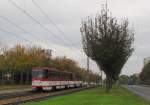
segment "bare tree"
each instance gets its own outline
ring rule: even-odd
[[[117,80],[123,66],[128,59],[132,53],[134,49],[133,50],[132,44],[134,40],[134,34],[132,30],[130,30],[128,25],[129,23],[127,19],[122,20],[118,22],[117,18],[113,17],[110,14],[108,17],[108,12],[107,8],[103,7],[100,14],[98,14],[94,17],[89,16],[82,21],[81,31],[82,37],[83,48],[86,54],[98,64],[99,68],[105,72],[106,76],[106,92],[110,92],[108,91],[111,90],[112,86],[113,83]]]

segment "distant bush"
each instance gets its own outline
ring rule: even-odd
[[[144,66],[141,73],[140,72],[140,77],[141,83],[146,85],[150,85],[150,62]]]
[[[119,84],[128,84],[129,78],[129,76],[125,75],[120,75],[118,81]]]

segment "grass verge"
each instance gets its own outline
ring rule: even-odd
[[[105,90],[99,87],[97,88],[95,88],[82,91],[67,95],[55,97],[50,99],[38,102],[31,102],[23,104],[24,105],[150,105],[150,104],[139,97],[136,96],[132,93],[123,88],[119,87],[117,87],[113,88],[111,92],[107,94],[106,92],[105,94]]]

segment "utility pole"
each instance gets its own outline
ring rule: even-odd
[[[102,69],[101,71],[101,75],[100,73],[101,77],[101,85],[103,88],[103,80],[102,73]]]
[[[87,55],[87,74],[88,72],[87,77],[88,83],[89,85],[89,57]]]
[[[89,80],[89,46],[87,42],[87,78],[88,84],[88,86],[90,81]]]

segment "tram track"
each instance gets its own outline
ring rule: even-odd
[[[37,92],[39,93],[31,92],[21,93],[14,95],[16,94],[12,94],[8,95],[8,94],[2,98],[2,96],[0,96],[0,105],[17,105],[23,103],[34,101],[39,101],[43,100],[56,96],[64,95],[79,91],[91,88],[93,87],[81,87],[79,88],[74,88],[65,90],[61,90],[53,92]]]
[[[30,91],[24,91],[26,92],[22,92],[12,93],[0,94],[0,100],[12,98],[20,96],[25,96],[33,93]]]

